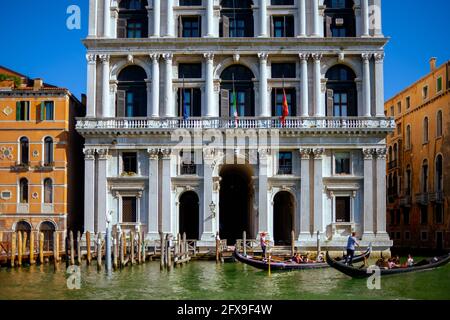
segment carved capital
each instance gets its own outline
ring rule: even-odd
[[[361,55],[363,62],[367,63],[365,62],[369,62],[370,58],[371,60],[372,54],[370,53],[364,53]]]
[[[378,63],[383,63],[385,55],[384,53],[375,53],[374,56],[375,62]]]
[[[149,148],[151,149],[147,149],[147,152],[150,160],[157,160],[159,156],[159,149],[153,148]]]
[[[207,62],[213,62],[214,58],[214,53],[204,53],[203,55]]]
[[[210,159],[214,158],[215,154],[215,152],[214,148],[204,148],[203,150],[204,158],[206,159]]]
[[[299,151],[301,159],[304,160],[309,160],[311,157],[312,149],[310,148],[301,148]]]
[[[93,54],[87,54],[86,57],[86,61],[87,59],[88,64],[96,64],[97,59],[97,55]]]
[[[372,148],[363,148],[362,153],[363,151],[364,160],[372,160],[373,158],[374,153],[374,149]]]
[[[325,150],[322,148],[314,148],[313,151],[314,159],[321,160],[324,154],[324,152]]]
[[[261,160],[268,160],[266,159],[270,156],[271,152],[270,149],[264,148],[260,148],[259,150],[258,148],[258,153],[260,161]]]
[[[94,160],[95,158],[95,149],[90,148],[86,148],[82,150],[84,151],[83,152],[85,156],[85,160]]]
[[[268,53],[258,53],[258,57],[260,60],[260,62],[267,62],[269,55]]]
[[[162,159],[168,160],[168,158],[169,160],[172,154],[172,150],[169,148],[163,148],[161,149],[160,150],[160,151],[162,155]]]
[[[375,151],[377,158],[382,160],[386,160],[387,156],[387,152],[386,148],[377,148]]]
[[[99,58],[102,63],[109,63],[110,59],[110,56],[108,55],[100,55]]]
[[[323,54],[321,53],[313,53],[312,55],[312,59],[313,58],[315,62],[320,62],[321,58],[322,60]]]
[[[299,57],[301,61],[306,61],[310,58],[310,54],[308,53],[299,53]]]
[[[171,53],[166,53],[162,55],[163,59],[166,60],[166,64],[167,63],[171,62],[173,58],[173,54]]]
[[[159,53],[153,53],[149,55],[153,63],[158,63],[161,56]]]
[[[108,159],[109,155],[109,150],[106,148],[99,148],[101,149],[97,149],[96,151],[99,156],[99,159],[104,160]]]

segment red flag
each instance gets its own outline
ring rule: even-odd
[[[282,110],[281,123],[283,125],[285,125],[286,121],[286,117],[289,116],[289,107],[286,94],[285,91],[285,89],[283,89],[283,97]]]

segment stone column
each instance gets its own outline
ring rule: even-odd
[[[377,157],[376,162],[376,196],[377,200],[376,205],[376,237],[380,240],[389,240],[389,237],[386,231],[386,211],[387,213],[386,204],[386,148],[380,148],[376,149],[376,153]]]
[[[148,213],[148,224],[147,229],[149,238],[154,240],[155,239],[159,239],[158,219],[159,205],[159,199],[158,195],[159,185],[158,167],[159,151],[158,149],[148,149],[149,163],[149,177],[148,184],[149,182]]]
[[[361,4],[362,24],[362,36],[364,37],[368,37],[369,35],[369,5],[368,0],[361,0]]]
[[[378,53],[374,55],[375,61],[375,86],[376,108],[376,117],[384,117],[384,57],[384,53]]]
[[[205,75],[206,75],[205,83],[206,103],[206,117],[218,117],[215,106],[214,99],[214,73],[213,75],[214,67],[214,53],[205,53],[204,55],[206,67]]]
[[[111,0],[104,0],[104,21],[103,29],[104,27],[103,33],[105,38],[109,38],[110,36],[110,29],[111,11],[110,6]]]
[[[374,12],[374,36],[379,37],[383,37],[382,28],[382,16],[381,1],[383,0],[374,0],[373,10]]]
[[[320,19],[319,4],[319,0],[312,0],[312,6],[313,24],[313,31],[312,36],[316,36],[316,37],[320,36],[320,30],[319,32],[320,26]]]
[[[167,117],[175,117],[176,111],[175,113],[173,94],[173,79],[172,62],[173,56],[170,52],[169,54],[164,54],[163,57],[165,60],[165,96],[164,94],[165,111],[164,116]]]
[[[161,231],[165,233],[173,233],[174,228],[173,227],[174,220],[172,216],[173,214],[171,208],[172,201],[171,192],[171,161],[172,149],[161,149],[162,157],[162,166],[161,185],[161,189],[162,199],[160,199],[161,205],[162,229]]]
[[[318,53],[314,54],[313,53],[314,65],[314,98],[315,104],[314,102],[315,110],[314,115],[317,117],[324,117],[325,115],[325,109],[323,104],[322,101],[321,75],[321,64],[322,54]]]
[[[259,161],[259,166],[258,189],[258,200],[259,232],[269,232],[271,224],[269,219],[268,204],[268,176],[270,153],[270,149],[258,149]],[[273,234],[270,235],[273,237]]]
[[[372,116],[371,115],[371,96],[370,69],[370,62],[371,54],[367,53],[363,53],[365,54],[362,54],[363,66],[363,108],[363,116],[368,117]]]
[[[214,1],[212,0],[207,0],[206,3],[207,9],[206,7],[207,19],[207,37],[214,37]]]
[[[85,157],[85,173],[84,184],[85,182],[84,191],[84,232],[88,231],[94,234],[95,230],[95,149],[88,149],[83,150]]]
[[[169,37],[173,37],[175,36],[174,25],[174,13],[173,8],[174,4],[173,0],[166,0],[167,4],[166,28],[167,28],[166,32],[166,36]]]
[[[363,208],[364,212],[363,223],[363,240],[369,240],[373,239],[374,233],[374,210],[373,204],[374,194],[375,190],[373,190],[373,149],[366,148],[363,149],[364,161],[364,204]],[[383,213],[386,214],[386,211]]]
[[[308,62],[309,54],[301,53],[299,55],[301,62],[301,116],[304,117],[308,117],[309,115],[309,107],[308,102],[309,104],[308,89],[309,91],[308,82],[309,84],[308,77]],[[303,1],[304,3],[304,0],[300,0]]]
[[[214,149],[210,148],[205,148],[203,151],[203,208],[202,218],[203,226],[199,229],[202,230],[201,241],[214,241],[214,237],[215,233],[214,224],[215,221],[219,221],[219,217],[217,214],[219,207],[218,203],[216,203],[216,216],[212,213],[210,209],[210,205],[213,200],[213,180],[212,176],[214,155]]]
[[[110,86],[109,82],[110,76],[109,78],[110,56],[108,55],[100,55],[100,59],[102,63],[102,111],[101,113],[103,117],[105,117],[109,114],[110,110]]]
[[[89,24],[88,37],[96,37],[98,28],[97,27],[98,16],[97,11],[97,0],[90,0],[89,3]]]
[[[266,53],[259,53],[258,55],[260,63],[260,77],[259,85],[260,107],[260,116],[263,117],[270,117],[271,113],[268,106],[268,99],[267,70],[267,66],[268,54]]]
[[[298,0],[299,6],[298,5],[299,13],[299,24],[300,22],[299,29],[299,37],[305,37],[306,35],[306,0]]]
[[[96,117],[96,71],[97,61],[96,63],[97,56],[89,53],[86,57],[88,62],[87,67],[87,116],[88,118],[92,117]]]
[[[324,231],[323,220],[323,168],[322,170],[323,164],[323,160],[324,149],[320,148],[316,148],[318,149],[313,149],[314,159],[314,202],[313,200],[314,206],[314,232],[320,231],[321,235]]]
[[[301,201],[300,208],[301,215],[300,218],[300,228],[299,241],[307,241],[312,239],[311,230],[311,196],[310,192],[311,188],[310,181],[310,158],[312,150],[307,148],[305,149],[300,149],[301,165],[301,187],[300,194],[301,192],[300,203]]]
[[[148,114],[152,117],[159,117],[159,100],[160,80],[160,76],[159,61],[160,55],[158,54],[152,54],[150,55],[152,62],[152,81],[151,104],[151,112]]]
[[[108,167],[108,159],[109,161],[108,149],[97,149],[98,157],[97,194],[97,220],[98,232],[106,232],[106,215],[108,212],[108,185],[107,181]]]
[[[260,37],[268,37],[267,24],[267,0],[260,0]]]
[[[153,37],[160,37],[160,17],[161,13],[160,4],[160,0],[153,0]]]

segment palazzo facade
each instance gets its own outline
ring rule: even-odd
[[[382,34],[380,0],[331,1],[315,0],[170,0],[166,1],[110,0],[90,0],[89,36],[86,40],[88,66],[87,117],[78,120],[77,129],[85,137],[85,231],[105,232],[106,214],[111,212],[113,224],[145,231],[148,239],[159,239],[159,232],[175,234],[186,232],[188,239],[198,239],[201,246],[214,246],[216,232],[231,245],[247,231],[247,237],[256,239],[260,231],[266,231],[275,244],[288,245],[294,230],[296,245],[305,249],[315,247],[319,235],[322,246],[339,250],[344,247],[349,233],[355,230],[365,246],[370,242],[382,251],[392,245],[386,230],[386,135],[394,130],[395,122],[384,115],[383,68],[384,50],[387,40]],[[288,104],[289,116],[282,120],[284,102]]]

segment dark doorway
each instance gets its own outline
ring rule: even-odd
[[[443,232],[436,232],[436,248],[438,252],[439,252],[443,251]]]
[[[289,192],[283,191],[278,193],[277,193],[274,199],[274,240],[276,245],[291,245],[291,233],[294,229],[294,218],[295,204],[293,196]]]
[[[237,239],[241,239],[243,231],[246,231],[247,238],[251,239],[255,237],[254,231],[255,221],[253,214],[253,193],[251,168],[246,165],[223,165],[220,175],[222,179],[220,186],[220,214],[219,225],[220,235],[222,239],[227,239],[228,245],[234,245]]]
[[[118,87],[116,103],[116,111],[117,117],[125,117],[129,118],[136,117],[145,117],[147,114],[147,86],[145,80],[147,77],[145,70],[139,66],[132,65],[123,69],[118,76]]]
[[[336,197],[336,222],[346,223],[350,222],[350,210],[351,212],[350,205],[350,197]]]
[[[18,221],[20,222],[17,222],[15,229],[16,232],[22,232],[22,236],[24,237],[25,232],[27,236],[26,241],[27,242],[26,246],[30,245],[29,244],[30,235],[31,231],[31,226],[28,222],[22,221]]]
[[[50,222],[47,221],[40,224],[40,232],[42,232],[44,236],[44,251],[53,251],[53,237],[55,230],[55,229],[54,225]]]
[[[195,240],[200,238],[199,233],[199,199],[196,193],[192,191],[189,191],[182,194],[179,201],[179,232],[182,236],[186,232],[186,238],[191,240]]]
[[[122,211],[122,222],[125,223],[136,223],[137,221],[136,216],[137,218],[136,210],[137,206],[137,202],[135,197],[124,197],[122,200],[123,204]]]

